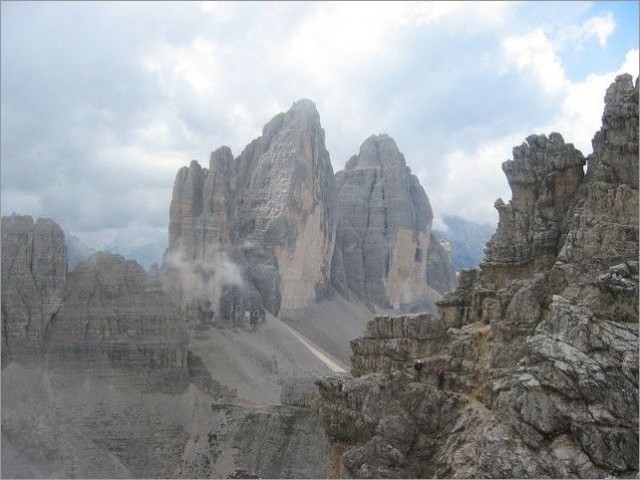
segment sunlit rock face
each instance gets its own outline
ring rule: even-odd
[[[212,153],[209,169],[203,169],[195,162],[179,171],[175,182],[170,215],[169,247],[165,259],[170,289],[185,307],[208,311],[214,321],[241,323],[251,318],[254,311],[261,317],[263,308],[276,315],[282,310],[301,308],[320,298],[329,286],[330,265],[334,243],[334,224],[330,207],[334,189],[333,173],[318,113],[313,103],[307,100],[299,100],[288,111],[277,115],[264,127],[262,136],[250,143],[236,160],[226,146]]]
[[[264,127],[262,136],[251,142],[235,160],[229,148],[223,147],[213,152],[208,170],[194,161],[177,173],[170,210],[169,245],[165,258],[168,289],[185,309],[195,311],[203,320],[225,324],[249,324],[264,317],[264,309],[276,315],[283,311],[300,310],[329,295],[334,288],[347,297],[354,295],[371,307],[407,310],[433,309],[438,292],[450,291],[455,283],[455,275],[447,255],[431,234],[432,213],[427,196],[392,139],[385,135],[371,137],[364,142],[359,153],[348,162],[345,170],[334,177],[317,110],[312,102],[300,99],[289,111],[277,115]]]
[[[484,478],[636,477],[638,473],[638,81],[624,74],[607,90],[602,129],[594,137],[594,153],[587,158],[587,175],[582,175],[583,156],[557,134],[529,137],[523,146],[514,148],[514,159],[502,165],[514,193],[509,205],[499,201],[500,223],[488,249],[486,260],[477,269],[461,271],[459,287],[439,301],[440,315],[382,316],[372,320],[361,338],[352,341],[352,374],[318,378],[320,419],[332,443],[331,469],[340,477],[374,478],[389,477],[422,478],[439,477]]]
[[[433,306],[433,298],[428,283],[427,271],[430,263],[435,274],[430,282],[440,293],[451,289],[456,279],[452,269],[441,268],[443,264],[450,263],[431,233],[433,216],[429,201],[417,178],[412,174],[394,140],[386,135],[371,136],[361,145],[359,153],[348,161],[344,169],[336,174],[337,193],[335,203],[337,227],[332,277],[336,289],[346,295],[353,295],[376,307],[411,310]]]

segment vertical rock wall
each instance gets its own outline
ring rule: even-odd
[[[393,139],[387,135],[371,136],[361,145],[359,154],[351,158],[343,171],[337,173],[335,206],[337,219],[336,244],[332,268],[334,284],[338,290],[346,295],[353,294],[362,300],[377,307],[398,309],[427,308],[433,299],[429,291],[427,273],[429,263],[442,265],[445,260],[433,242],[431,231],[433,216],[429,201],[417,178],[412,174]],[[443,272],[442,279],[434,267],[431,285],[443,292],[455,282],[455,275],[451,270]]]
[[[15,360],[21,363],[47,364],[48,368],[105,377],[111,385],[131,387],[135,385],[164,390],[183,388],[187,370],[185,329],[179,313],[156,279],[148,278],[143,268],[133,261],[126,261],[122,256],[101,252],[94,254],[68,274],[64,232],[52,219],[39,219],[35,222],[29,217],[2,217],[2,343],[3,362]]]
[[[280,310],[304,307],[321,297],[329,285],[330,263],[333,252],[334,238],[333,220],[330,207],[334,188],[333,174],[318,113],[313,102],[300,100],[288,111],[273,118],[263,129],[263,135],[249,144],[236,160],[226,146],[216,150],[212,155],[209,169],[203,169],[195,162],[179,171],[175,182],[170,214],[170,243],[165,259],[169,288],[185,307],[195,309],[212,320],[236,324],[264,317],[263,308],[276,315]]]
[[[45,349],[45,343],[48,330],[62,304],[66,286],[67,256],[63,231],[56,223],[49,219],[38,219],[35,223],[30,216],[2,217],[2,346],[3,358],[10,354],[41,356]]]
[[[570,144],[566,144],[560,134],[552,133],[548,138],[544,135],[530,135],[521,146],[513,148],[513,159],[503,163],[502,167],[512,191],[512,198],[507,205],[499,198],[495,204],[499,214],[499,227],[489,244],[483,264],[484,270],[496,283],[503,285],[506,280],[517,276],[525,277],[550,267],[555,260],[560,239],[562,222],[583,176],[584,156]]]

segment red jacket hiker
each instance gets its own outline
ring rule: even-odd
[[[445,365],[441,364],[436,368],[435,372],[435,376],[437,377],[438,384],[438,388],[442,390],[444,383],[444,375],[445,371],[444,366]]]

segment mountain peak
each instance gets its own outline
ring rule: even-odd
[[[294,102],[289,111],[303,111],[313,113],[317,113],[317,108],[314,102],[309,99],[303,98]]]
[[[345,170],[349,170],[359,168],[380,168],[384,169],[388,168],[405,167],[406,163],[404,156],[399,150],[395,140],[390,136],[384,133],[369,136],[360,146],[358,155],[351,158],[345,166]]]

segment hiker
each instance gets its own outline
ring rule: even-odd
[[[440,363],[435,372],[435,373],[437,380],[438,390],[442,390],[444,386],[445,373],[444,364]]]
[[[422,360],[419,360],[414,363],[414,367],[413,367],[415,372],[414,375],[414,380],[419,382],[420,378],[420,372],[423,368],[424,364]]]

